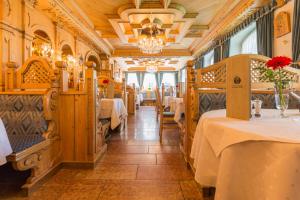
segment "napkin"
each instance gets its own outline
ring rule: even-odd
[[[7,162],[6,157],[7,156],[12,153],[12,149],[10,143],[8,139],[7,133],[3,123],[1,119],[0,120],[0,166],[6,163]]]

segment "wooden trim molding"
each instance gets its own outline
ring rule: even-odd
[[[54,21],[61,21],[63,24],[81,34],[77,34],[82,36],[87,39],[108,55],[111,55],[111,51],[114,50],[110,48],[103,39],[101,39],[97,33],[92,28],[87,26],[75,16],[72,13],[63,2],[64,1],[56,0],[48,0],[49,6],[50,8],[47,10],[50,17],[54,18]],[[46,10],[42,8],[41,8],[41,10]]]

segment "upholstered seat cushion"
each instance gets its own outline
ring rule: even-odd
[[[45,139],[42,135],[38,134],[24,135],[15,135],[9,134],[8,136],[12,149],[14,153],[18,153],[35,145],[45,140]]]
[[[0,111],[0,117],[2,120],[5,126],[8,135],[34,135],[38,134],[41,135],[45,132],[47,131],[47,124],[46,120],[45,120],[42,112],[30,111],[14,112],[16,111]]]
[[[103,126],[107,125],[111,122],[107,119],[100,119],[100,121],[102,125]]]
[[[175,115],[175,113],[173,112],[163,112],[163,115],[169,117],[171,117]]]
[[[6,111],[23,112],[32,111],[39,112],[43,112],[43,96],[41,95],[6,95],[2,94],[4,95],[0,95],[0,111]]]

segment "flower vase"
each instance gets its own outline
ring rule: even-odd
[[[104,87],[103,90],[103,97],[106,98],[107,98],[107,87]]]
[[[288,81],[278,81],[280,82],[276,82],[274,86],[275,92],[275,97],[276,109],[280,110],[280,116],[283,118],[287,117],[285,113],[288,108],[289,100],[289,95],[291,88],[291,83]]]

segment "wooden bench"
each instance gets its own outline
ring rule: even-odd
[[[7,160],[12,163],[13,168],[20,171],[31,170],[31,175],[22,188],[27,195],[41,179],[54,169],[60,164],[60,148],[57,118],[57,109],[56,111],[58,96],[58,79],[55,78],[55,73],[46,59],[36,57],[32,57],[15,73],[15,66],[10,63],[6,78],[6,82],[11,82],[6,89],[8,91],[0,93],[0,118],[3,120],[13,152],[12,154],[7,157]],[[15,85],[15,79],[17,79],[17,85]]]

